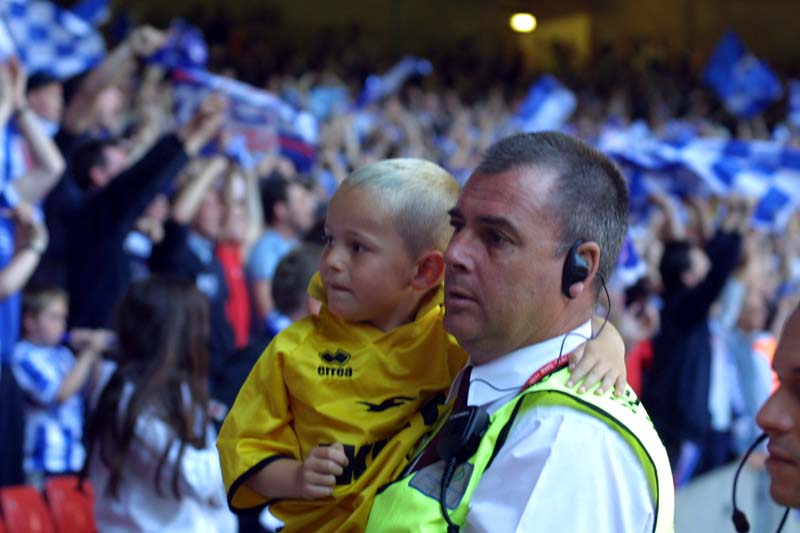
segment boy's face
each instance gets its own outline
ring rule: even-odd
[[[336,192],[329,205],[325,227],[327,240],[320,262],[320,271],[328,306],[334,313],[351,322],[367,322],[384,331],[397,327],[409,320],[410,307],[416,296],[410,285],[417,268],[415,262],[409,255],[403,240],[394,227],[393,221],[380,206],[374,195],[368,189],[344,187]]]
[[[29,315],[26,319],[25,325],[27,338],[39,344],[49,346],[55,346],[60,342],[66,329],[67,307],[65,302],[60,299],[56,299],[51,302],[39,313],[35,315]]]

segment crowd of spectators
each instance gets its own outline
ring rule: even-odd
[[[203,424],[199,434],[189,426],[221,420],[258,354],[272,335],[312,308],[302,295],[323,238],[319,229],[327,200],[344,177],[365,164],[392,157],[416,157],[438,162],[463,183],[491,142],[513,131],[509,121],[533,76],[515,75],[519,57],[497,62],[470,57],[432,57],[433,74],[363,107],[354,106],[366,72],[380,70],[380,61],[364,64],[353,51],[319,47],[313,60],[297,54],[280,61],[230,47],[211,55],[221,72],[270,91],[320,119],[314,162],[306,169],[278,149],[257,155],[254,167],[202,150],[212,138],[225,135],[224,98],[207,98],[188,123],[175,124],[169,81],[160,68],[140,61],[164,44],[164,33],[142,26],[109,52],[101,65],[69,84],[42,73],[26,72],[15,59],[0,67],[0,120],[5,148],[0,193],[0,349],[3,364],[0,388],[0,435],[5,434],[0,483],[40,483],[44,476],[84,469],[83,417],[98,401],[106,405],[131,404],[130,413],[167,420],[156,436],[140,434],[136,420],[125,418],[126,434],[106,436],[95,426],[90,439],[112,438],[125,444],[108,458],[93,448],[105,469],[87,468],[91,480],[114,479],[114,492],[134,474],[120,467],[133,438],[167,447],[148,455],[136,448],[138,461],[154,460],[138,490],[160,489],[222,509],[226,501],[193,485],[202,452],[213,455]],[[783,321],[800,297],[800,220],[795,214],[781,234],[756,231],[748,225],[754,204],[746,198],[717,197],[699,192],[679,197],[653,192],[633,221],[630,244],[645,265],[633,279],[618,274],[608,280],[610,318],[626,340],[630,382],[636,387],[668,448],[679,485],[737,456],[754,436],[753,416],[773,388],[770,360]],[[578,66],[566,48],[556,48],[558,76],[577,96],[577,109],[564,129],[588,142],[596,142],[604,129],[642,121],[655,139],[665,135],[678,119],[699,137],[769,139],[781,121],[780,110],[744,122],[727,115],[685,57],[669,55],[657,47],[641,46],[628,55],[601,48],[594,60]],[[204,349],[186,345],[146,310],[159,310],[170,324],[199,317],[207,323]],[[188,280],[202,295],[208,310],[177,309],[196,301],[195,294],[173,278]],[[182,401],[205,414],[196,420],[173,416]],[[778,143],[800,145],[800,132],[787,125]],[[147,342],[134,342],[137,315]],[[161,289],[176,302],[160,301],[150,291]],[[117,304],[127,292],[125,312],[116,320]],[[467,77],[462,69],[468,58],[474,63]],[[177,442],[180,453],[167,453]]]

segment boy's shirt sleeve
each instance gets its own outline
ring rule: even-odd
[[[245,481],[274,460],[282,458],[301,459],[300,445],[292,425],[293,417],[290,407],[290,399],[284,379],[285,352],[281,350],[281,334],[273,340],[259,359],[240,390],[235,402],[223,424],[217,442],[221,466],[229,504],[232,509],[246,509],[262,506],[269,503],[267,499],[244,485]]]
[[[40,405],[45,406],[55,403],[58,391],[61,386],[64,377],[60,371],[52,349],[36,347],[27,343],[19,343],[15,346],[12,361],[12,365],[14,376],[19,386],[30,400]]]

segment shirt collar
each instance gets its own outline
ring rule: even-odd
[[[473,367],[470,382],[468,405],[484,406],[510,394],[516,395],[531,375],[544,365],[562,355],[570,353],[585,343],[591,336],[591,322],[588,321],[570,332],[517,350],[484,364]]]

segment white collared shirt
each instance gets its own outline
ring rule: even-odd
[[[483,475],[472,497],[464,531],[553,531],[605,533],[635,533],[652,531],[655,512],[644,471],[633,451],[618,433],[598,418],[564,406],[543,406],[526,410],[517,417],[505,443],[489,468]],[[548,362],[579,347],[591,334],[591,326],[588,322],[568,334],[526,347],[479,366],[473,367],[468,398],[468,405],[487,406],[491,414],[516,395],[531,375]]]

